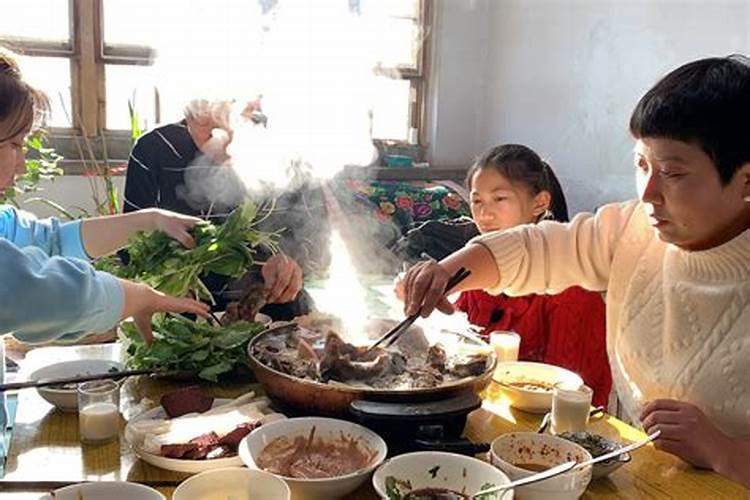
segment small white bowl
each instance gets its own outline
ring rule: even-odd
[[[491,445],[490,455],[491,463],[503,471],[513,480],[529,476],[536,472],[520,468],[513,464],[524,463],[533,463],[552,467],[573,460],[580,462],[591,459],[591,455],[581,446],[558,437],[530,432],[506,433],[495,439]],[[516,488],[516,498],[523,500],[570,500],[579,498],[584,492],[592,477],[592,466],[571,471],[540,482]]]
[[[124,365],[115,361],[98,359],[88,359],[86,360],[75,360],[51,364],[38,369],[29,375],[29,379],[35,381],[43,379],[62,378],[89,375],[103,374],[114,370],[121,371]],[[76,412],[78,408],[77,389],[61,389],[50,387],[41,387],[37,389],[40,396],[50,403],[63,411]]]
[[[315,436],[326,440],[339,439],[344,436],[361,439],[376,455],[372,462],[363,469],[338,477],[315,479],[304,479],[280,476],[289,486],[295,500],[331,500],[343,497],[355,490],[368,479],[373,470],[381,464],[387,455],[387,445],[380,436],[363,426],[342,420],[316,417],[303,417],[276,421],[257,428],[242,440],[239,447],[239,455],[245,465],[252,469],[260,469],[256,461],[264,449],[275,439],[282,436],[292,437],[309,435],[313,425],[316,429]]]
[[[509,482],[507,475],[491,465],[472,457],[444,452],[427,451],[403,454],[387,460],[373,475],[373,486],[382,499],[388,500],[394,497],[394,488],[403,497],[411,491],[429,488],[444,488],[460,493],[472,495],[491,486],[498,486]],[[511,500],[514,496],[513,490],[483,495],[484,500]]]
[[[562,367],[542,363],[530,362],[503,362],[497,364],[493,377],[510,400],[511,406],[520,410],[535,413],[544,413],[550,411],[552,404],[552,388],[556,383],[565,382],[574,385],[582,385],[583,381],[579,375]],[[549,389],[544,391],[521,388],[510,383],[529,383],[542,382]]]
[[[291,493],[289,487],[283,480],[267,472],[242,468],[223,468],[203,472],[192,477],[181,483],[175,490],[172,497],[173,500],[211,500],[219,498],[233,498],[239,500],[291,500]]]
[[[165,500],[165,496],[156,490],[147,486],[130,482],[91,482],[72,485],[58,489],[53,491],[54,495],[49,494],[42,496],[42,500],[78,500],[82,498],[117,500]]]

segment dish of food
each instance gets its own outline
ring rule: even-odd
[[[509,432],[501,435],[492,442],[490,452],[490,462],[505,473],[513,480],[524,478],[558,465],[572,461],[580,463],[588,460],[592,457],[583,447],[559,437],[531,432]],[[542,498],[552,500],[565,500],[579,498],[584,492],[592,477],[592,466],[579,467],[551,478],[516,488],[516,496],[523,498]]]
[[[345,420],[316,417],[303,417],[280,420],[262,426],[243,439],[239,449],[241,459],[248,468],[258,470],[278,470],[276,474],[288,484],[292,492],[292,497],[307,500],[332,500],[344,497],[361,486],[370,476],[373,470],[381,464],[387,455],[387,445],[381,437],[368,428]],[[322,455],[329,451],[333,458]],[[344,460],[353,462],[344,464]],[[288,476],[281,473],[295,474]]]
[[[579,445],[585,449],[595,458],[606,453],[613,451],[622,446],[620,443],[606,438],[600,435],[587,432],[569,433],[565,432],[558,435],[558,437],[571,441]],[[626,463],[630,462],[631,458],[631,454],[626,452],[617,457],[597,463],[593,465],[593,478],[597,479],[608,475]]]
[[[333,439],[315,437],[316,428],[314,425],[308,435],[286,436],[277,437],[266,446],[259,457],[257,463],[260,468],[269,472],[286,477],[313,479],[343,476],[364,468],[372,463],[377,453],[366,444],[361,437],[348,436],[343,433]]]
[[[499,388],[508,398],[512,407],[521,410],[533,413],[544,413],[550,411],[552,403],[552,396],[554,385],[561,382],[565,382],[573,386],[580,386],[583,382],[579,375],[564,368],[543,363],[518,361],[498,363],[492,379],[497,383]]]
[[[430,451],[401,454],[388,460],[373,475],[372,483],[380,498],[384,500],[466,500],[482,490],[508,483],[509,479],[502,471],[485,462],[472,457],[445,452]],[[507,500],[513,498],[514,494],[511,490],[482,494],[480,500]]]
[[[29,379],[36,381],[44,379],[65,378],[86,375],[102,374],[121,371],[124,366],[116,361],[101,359],[80,359],[51,364],[38,369],[29,375]],[[72,383],[36,388],[39,395],[51,404],[64,411],[74,412],[78,410],[78,404],[77,383]]]
[[[270,402],[267,398],[257,397],[251,392],[234,400],[212,399],[207,410],[198,412],[206,406],[205,395],[197,394],[194,388],[179,391],[179,397],[163,399],[166,405],[147,412],[130,421],[125,430],[125,439],[140,458],[158,467],[181,472],[198,472],[215,468],[237,466],[242,463],[238,456],[238,447],[241,440],[254,429],[266,423],[285,418],[282,414],[273,412],[270,408]],[[168,414],[181,415],[171,419]],[[195,410],[191,412],[191,404]]]
[[[488,353],[476,349],[463,351],[449,350],[441,343],[430,344],[420,328],[412,328],[404,334],[388,349],[376,348],[368,352],[367,345],[355,345],[346,341],[340,334],[330,329],[313,330],[300,326],[283,335],[268,336],[252,345],[251,354],[266,366],[282,373],[310,381],[361,388],[399,390],[434,388],[469,377],[474,377],[484,373],[492,361]],[[374,337],[387,330],[390,324],[384,323]]]

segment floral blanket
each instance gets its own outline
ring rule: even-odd
[[[347,224],[357,240],[371,243],[374,251],[370,260],[382,261],[390,247],[409,229],[416,224],[432,220],[447,220],[469,215],[470,211],[468,204],[457,191],[435,181],[386,181],[346,178],[335,178],[331,184],[332,190],[347,220]],[[373,262],[368,264],[375,269],[360,269],[377,272],[390,271],[395,264],[391,261],[387,264]],[[390,269],[378,268],[381,264]]]

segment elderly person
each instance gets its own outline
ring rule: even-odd
[[[232,117],[233,102],[196,100],[185,108],[185,118],[179,122],[159,127],[142,136],[132,150],[128,165],[124,197],[124,212],[153,207],[158,207],[185,214],[204,217],[218,223],[249,194],[232,168],[224,168],[228,162],[227,148],[233,137],[234,119],[251,120],[257,124],[265,121],[257,102],[250,102],[238,117]],[[299,188],[283,194],[273,203],[274,209],[256,226],[259,230],[279,232],[281,252],[275,255],[258,255],[258,259],[265,262],[257,269],[251,269],[241,280],[234,282],[223,276],[211,274],[203,278],[221,310],[242,288],[260,280],[264,283],[266,305],[261,311],[278,320],[285,320],[310,312],[312,301],[303,289],[303,273],[325,267],[327,263],[327,237],[329,229],[321,193],[306,183]]]
[[[700,468],[709,468],[750,487],[750,341],[747,333],[750,320],[750,139],[750,67],[746,58],[736,56],[696,60],[669,73],[642,97],[631,116],[630,130],[635,139],[635,173],[640,200],[603,206],[596,214],[579,214],[569,223],[544,222],[480,236],[441,262],[422,263],[408,272],[403,283],[406,312],[428,314],[436,307],[449,312],[453,307],[441,297],[449,276],[463,265],[473,272],[459,289],[481,289],[506,294],[553,293],[576,284],[593,291],[607,291],[607,347],[617,393],[630,420],[640,419],[646,431],[662,430],[656,446]]]

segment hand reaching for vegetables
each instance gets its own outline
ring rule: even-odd
[[[302,288],[303,282],[303,271],[297,262],[284,254],[280,253],[268,259],[261,269],[267,295],[266,299],[267,303],[288,303],[295,299],[295,298]]]
[[[187,248],[195,248],[195,242],[189,231],[197,224],[203,221],[199,218],[159,209],[152,209],[154,214],[154,228],[164,233],[180,243]]]
[[[147,344],[151,343],[153,339],[152,324],[151,319],[154,314],[160,312],[189,313],[207,317],[209,312],[209,306],[193,299],[173,297],[155,290],[147,285],[124,280],[120,280],[121,285],[124,292],[124,304],[121,319],[133,317],[136,326]]]

